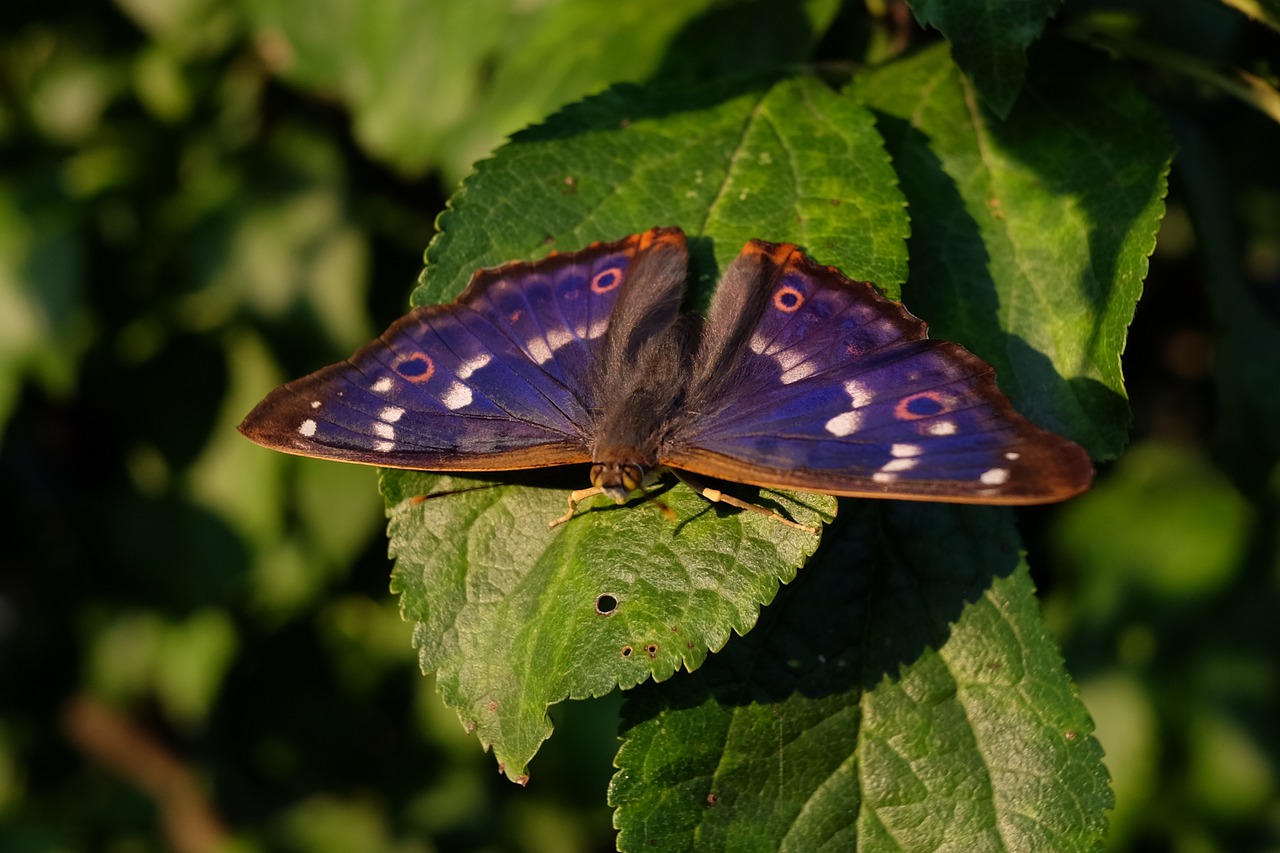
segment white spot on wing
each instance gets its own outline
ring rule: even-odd
[[[856,380],[849,380],[844,383],[845,392],[849,394],[853,408],[860,408],[867,405],[871,402],[872,395],[868,389],[860,382]]]
[[[604,334],[608,326],[608,318],[603,318],[593,321],[587,332],[586,338],[594,340],[598,338]]]
[[[946,436],[956,434],[957,428],[954,422],[945,420],[935,422],[928,425],[924,430],[931,435],[938,436]]]
[[[895,458],[885,463],[880,469],[881,472],[896,472],[909,470],[916,466],[918,459],[912,458]]]
[[[920,446],[911,444],[894,444],[891,448],[891,455],[898,458],[914,457],[922,454],[922,449]]]
[[[395,429],[389,424],[378,421],[373,423],[373,430],[375,434],[384,439],[391,440],[395,439]]]
[[[549,331],[547,335],[547,340],[552,351],[556,351],[571,342],[575,340],[575,336],[568,329],[558,328]]]
[[[890,483],[897,479],[898,474],[881,471],[877,471],[872,477],[873,481],[884,484],[885,483]]]
[[[860,425],[861,415],[853,411],[846,411],[832,418],[826,422],[825,427],[828,432],[838,437],[845,437],[856,431]]]
[[[310,405],[312,409],[317,409],[322,406],[322,402],[318,400],[313,400]]]
[[[374,392],[379,393],[385,393],[392,390],[394,384],[392,378],[384,376],[376,381],[371,387]]]
[[[457,377],[464,379],[468,379],[475,371],[484,367],[490,363],[492,356],[488,353],[482,353],[462,362],[457,371]]]
[[[781,381],[785,384],[789,384],[808,377],[813,374],[816,370],[812,363],[806,362],[785,370],[780,377]]]
[[[784,384],[789,384],[813,374],[816,369],[812,362],[807,362],[804,354],[790,350],[783,350],[773,356],[782,370],[780,378]]]
[[[442,398],[442,402],[449,410],[456,410],[464,407],[470,404],[474,398],[471,389],[467,386],[457,382],[453,382],[445,392]]]
[[[979,478],[980,482],[986,485],[1000,485],[1006,482],[1009,477],[1009,470],[1001,468],[994,468],[984,472]]]
[[[405,411],[403,408],[390,406],[384,408],[380,414],[381,419],[389,423],[395,423],[402,417]]]
[[[1020,457],[1020,453],[1012,451],[1004,453],[1006,459],[1010,461],[1017,461]]]
[[[298,426],[298,432],[305,437],[309,438],[314,436],[317,430],[317,424],[315,420],[311,419],[306,419]]]
[[[749,342],[749,346],[752,351],[757,354],[763,354],[769,342],[761,335],[757,331],[751,338]]]
[[[385,453],[391,451],[395,446],[394,442],[390,441],[378,441],[373,444],[375,450]]]
[[[541,338],[535,338],[529,340],[526,345],[528,353],[537,364],[543,364],[552,358],[553,354],[546,341]]]
[[[860,425],[862,418],[862,413],[857,410],[871,403],[872,395],[862,384],[855,380],[849,380],[844,383],[844,387],[850,398],[851,410],[840,414],[830,419],[825,425],[826,430],[835,436],[842,437],[849,435],[856,431]],[[894,455],[915,455],[904,453],[897,453],[898,448],[909,448],[913,445],[894,445]],[[808,370],[804,375],[810,375]],[[795,378],[804,378],[799,375]]]

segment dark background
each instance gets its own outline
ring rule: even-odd
[[[403,311],[439,210],[473,160],[557,106],[616,80],[696,79],[810,58],[829,65],[881,58],[932,38],[895,2],[874,16],[859,2],[843,5],[825,30],[743,45],[753,19],[802,20],[797,3],[720,3],[662,33],[621,33],[606,52],[572,49],[582,36],[559,4],[476,3],[463,21],[429,0],[388,5],[382,27],[357,27],[356,4],[267,2],[79,3],[63,0],[0,10],[0,639],[0,849],[208,849],[597,851],[614,847],[605,798],[621,697],[556,707],[556,733],[535,760],[532,788],[509,785],[421,676],[393,596],[374,471],[269,455],[237,436],[233,426],[268,387],[345,355]],[[1224,68],[1274,75],[1277,34],[1221,5],[1189,2],[1111,7],[1068,3],[1050,31],[1129,47],[1125,61],[1167,115],[1179,143],[1166,217],[1124,358],[1136,427],[1130,452],[1101,468],[1096,490],[1063,508],[1027,510],[1022,519],[1048,618],[1097,725],[1118,796],[1111,845],[1115,850],[1273,850],[1280,843],[1277,493],[1280,422],[1280,135],[1275,104],[1229,94]],[[522,81],[506,62],[514,44],[565,27],[562,62]]]

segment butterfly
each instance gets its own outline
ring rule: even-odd
[[[992,504],[1032,504],[1063,500],[1088,488],[1094,471],[1083,448],[1022,418],[994,382],[994,369],[956,343],[927,338],[926,324],[872,288],[810,258],[795,245],[752,240],[726,269],[705,315],[682,313],[688,260],[686,238],[679,228],[664,227],[576,251],[477,271],[456,302],[413,309],[348,359],[276,388],[246,417],[239,430],[260,445],[293,454],[389,467],[435,471],[504,471],[590,462],[590,488],[573,493],[565,522],[579,501],[601,492],[621,504],[670,470],[709,498],[751,509],[759,508],[700,484],[697,475],[744,484],[849,496]]]

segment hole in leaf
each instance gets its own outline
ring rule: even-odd
[[[655,658],[658,651],[658,645],[654,643],[650,643],[645,646],[645,651],[651,660]]]
[[[610,616],[616,613],[619,602],[616,596],[608,593],[603,593],[597,597],[595,604],[596,613],[603,616]]]
[[[630,657],[633,652],[632,646],[627,645],[622,648],[621,653],[624,658]]]

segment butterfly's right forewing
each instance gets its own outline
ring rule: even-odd
[[[792,245],[752,241],[729,271],[712,306],[686,415],[672,432],[660,458],[670,466],[733,481],[778,488],[797,488],[834,494],[982,503],[1035,503],[1063,499],[1084,490],[1092,479],[1092,468],[1084,449],[1021,418],[995,384],[993,369],[955,343],[927,339],[926,326],[898,304],[880,297],[868,284],[847,279],[835,269],[818,265]]]

